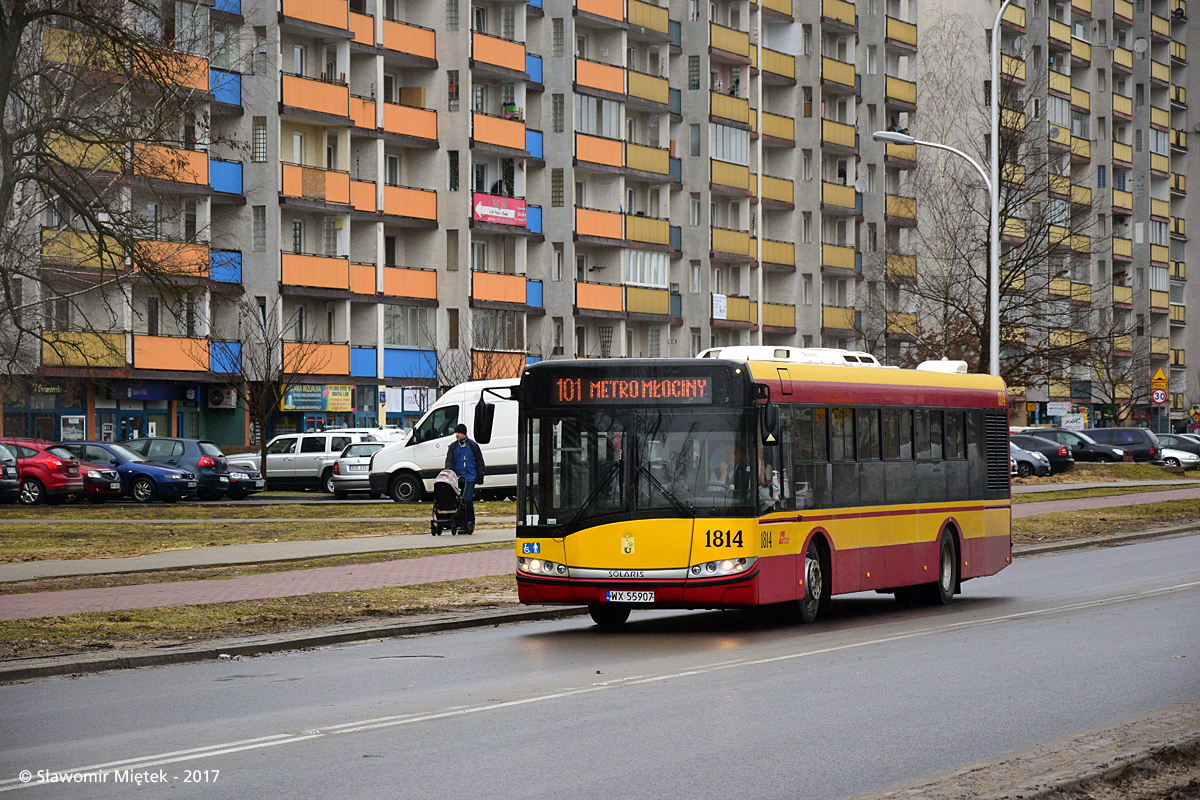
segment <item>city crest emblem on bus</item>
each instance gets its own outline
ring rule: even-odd
[[[627,555],[629,554],[633,554],[634,550],[634,540],[632,534],[622,534],[621,547],[623,553]]]

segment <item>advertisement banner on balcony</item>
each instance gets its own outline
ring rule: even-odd
[[[715,320],[723,320],[727,319],[727,299],[726,295],[720,294],[712,294],[712,318]]]
[[[524,199],[479,193],[474,193],[472,203],[474,220],[483,222],[520,227],[526,227],[526,203]]]
[[[285,391],[281,404],[281,411],[310,411],[351,412],[356,411],[355,402],[355,385],[296,385]]]

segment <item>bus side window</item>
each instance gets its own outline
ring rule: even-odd
[[[886,460],[897,460],[900,456],[900,411],[896,409],[884,409],[882,413],[882,457]]]
[[[858,409],[856,414],[857,428],[857,443],[858,457],[860,461],[880,460],[881,456],[879,427],[880,423],[880,409]]]
[[[934,460],[942,460],[943,456],[943,412],[939,410],[928,412],[929,416],[930,432],[930,457]]]
[[[926,410],[916,410],[914,414],[914,420],[915,458],[919,460],[928,460],[930,456],[930,412]]]
[[[947,411],[945,417],[945,437],[946,445],[945,458],[950,459],[962,459],[966,457],[964,434],[964,411]]]

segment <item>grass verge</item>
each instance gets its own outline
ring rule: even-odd
[[[1177,500],[1165,502],[1111,507],[1074,512],[1047,513],[1013,520],[1013,538],[1015,544],[1028,544],[1075,539],[1156,527],[1165,527],[1197,521],[1200,517],[1200,500]]]
[[[1070,489],[1067,485],[1060,491],[1014,494],[1012,500],[1014,505],[1041,502],[1050,502],[1059,500],[1106,496],[1115,496],[1140,493],[1150,493],[1177,489],[1196,488],[1191,484],[1169,483],[1162,485],[1131,487],[1113,487],[1109,488],[1099,487],[1088,489]]]
[[[289,503],[273,505],[215,505],[190,502],[167,504],[157,503],[145,505],[95,505],[25,506],[16,505],[1,507],[0,520],[178,520],[182,521],[236,519],[258,520],[312,518],[399,518],[430,519],[432,511],[429,503],[404,504],[392,503],[345,503],[315,504]],[[510,501],[475,502],[476,515],[515,518],[515,502]]]

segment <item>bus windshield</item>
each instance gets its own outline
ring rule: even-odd
[[[520,515],[533,524],[566,526],[568,530],[599,522],[653,516],[725,516],[750,514],[756,469],[755,446],[752,436],[753,408],[739,411],[705,409],[626,407],[612,408],[592,407],[529,417],[526,438],[524,504]]]

